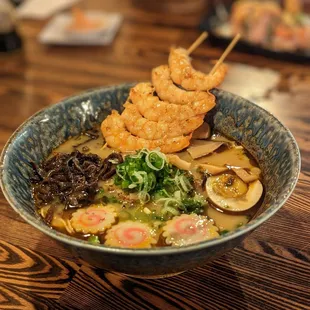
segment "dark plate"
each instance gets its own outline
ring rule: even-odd
[[[306,64],[304,63],[310,64],[310,52],[301,51],[291,52],[281,51],[277,51],[263,47],[258,45],[254,45],[248,42],[241,39],[235,47],[234,49],[238,51],[247,53],[252,54],[261,55],[269,58],[273,58],[279,60],[301,63]],[[214,5],[207,16],[201,21],[200,25],[200,29],[209,33],[209,37],[208,38],[210,43],[217,46],[222,46],[226,47],[230,42],[232,38],[225,37],[220,35],[213,30],[220,26],[224,23],[223,18],[220,18],[219,12],[223,12],[224,9],[230,16],[230,6],[218,6]]]

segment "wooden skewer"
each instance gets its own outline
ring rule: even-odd
[[[207,32],[203,32],[187,50],[189,56],[204,40],[208,37],[208,33]]]
[[[227,56],[231,51],[234,47],[240,38],[242,36],[238,33],[231,42],[226,49],[222,55],[218,60],[210,72],[209,75],[213,75],[215,73],[219,66],[220,66]]]

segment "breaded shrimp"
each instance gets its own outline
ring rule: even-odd
[[[144,139],[151,140],[160,139],[164,137],[170,138],[177,137],[184,134],[188,134],[192,132],[199,127],[200,127],[203,122],[204,115],[196,116],[190,118],[186,120],[180,121],[168,122],[161,121],[157,122],[148,120],[141,115],[136,105],[135,105],[128,102],[124,105],[125,109],[121,115],[122,118],[128,131],[137,136]]]
[[[193,68],[191,64],[191,60],[186,49],[180,48],[172,48],[170,51],[169,58],[168,62],[169,62],[170,75],[173,82],[187,90],[197,90],[204,91],[209,90],[216,87],[222,83],[225,77],[227,71],[227,67],[225,64],[221,64],[218,68],[215,73],[211,75],[198,71]]]
[[[113,110],[111,115],[110,115],[102,122],[101,126],[101,130],[104,137],[106,141],[110,147],[115,148],[122,152],[126,152],[138,150],[144,148],[153,149],[160,148],[161,152],[166,153],[172,153],[180,151],[188,146],[192,135],[185,136],[181,136],[173,138],[169,138],[163,137],[162,139],[154,140],[148,140],[134,136],[129,132],[127,131],[124,123],[121,117],[117,111]]]
[[[191,102],[187,105],[183,105],[175,104],[160,100],[159,97],[154,94],[155,90],[151,83],[138,83],[135,87],[131,89],[129,98],[137,107],[140,113],[146,118],[152,121],[162,121],[169,122],[180,121],[188,119],[193,116],[206,113],[210,110],[215,106],[215,98],[213,94],[209,94],[208,100],[201,100],[197,102]]]
[[[208,92],[194,91],[187,91],[180,88],[176,86],[173,82],[170,77],[170,72],[169,67],[165,65],[160,65],[162,66],[157,67],[152,70],[152,81],[155,88],[156,92],[161,99],[176,104],[181,104],[183,105],[188,104],[192,104],[193,107],[196,107],[202,104],[202,103],[208,106],[214,106],[215,104],[214,96]]]

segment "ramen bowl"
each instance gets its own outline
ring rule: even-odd
[[[207,120],[215,129],[241,143],[252,155],[258,162],[262,171],[265,190],[264,200],[258,214],[247,224],[231,232],[214,239],[181,247],[168,247],[144,249],[128,249],[107,247],[103,245],[93,245],[85,241],[74,238],[52,229],[46,225],[37,213],[32,199],[30,178],[33,173],[31,161],[38,165],[58,146],[72,136],[76,136],[98,124],[110,113],[112,109],[120,110],[128,95],[130,88],[134,85],[128,84],[91,90],[82,94],[68,98],[35,114],[21,125],[8,141],[2,153],[0,161],[1,173],[1,187],[6,198],[12,207],[24,220],[38,229],[43,233],[56,240],[69,249],[79,258],[93,266],[115,272],[138,277],[161,277],[173,275],[196,267],[204,265],[236,247],[253,231],[265,222],[281,208],[291,194],[296,184],[300,169],[300,156],[297,144],[290,131],[268,112],[253,103],[230,93],[216,89],[212,91],[217,99],[217,105],[207,116]]]

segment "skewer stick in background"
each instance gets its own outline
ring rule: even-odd
[[[209,74],[209,75],[213,75],[215,73],[219,66],[220,66],[227,56],[231,51],[234,47],[240,38],[242,36],[238,33],[231,42],[226,49],[222,55],[216,63]]]
[[[204,40],[208,37],[208,33],[207,32],[203,32],[187,50],[189,56]]]

